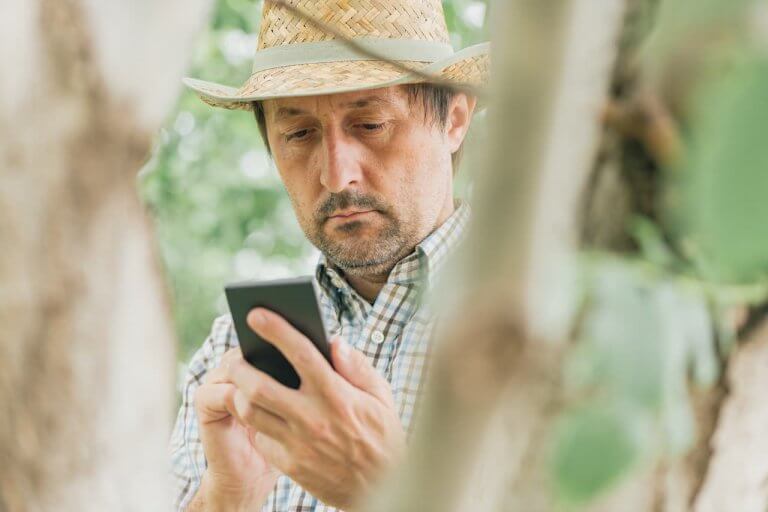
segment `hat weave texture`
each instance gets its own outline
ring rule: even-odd
[[[445,20],[441,0],[406,0],[402,1],[382,0],[293,0],[287,2],[313,18],[335,29],[343,36],[352,39],[363,37],[422,40],[448,43],[450,39]],[[263,49],[282,45],[307,42],[315,42],[335,39],[335,35],[325,32],[314,26],[310,21],[296,17],[281,5],[267,1],[264,8],[257,49]]]
[[[206,103],[216,107],[251,110],[253,101],[273,98],[327,94],[380,87],[403,83],[415,83],[428,81],[385,60],[372,60],[358,54],[350,57],[349,50],[337,36],[374,45],[379,41],[394,40],[400,40],[398,44],[413,45],[416,50],[426,45],[447,47],[448,53],[444,58],[436,60],[392,60],[412,70],[427,70],[430,76],[462,84],[481,86],[487,82],[490,64],[488,51],[477,51],[480,45],[452,53],[441,0],[288,0],[284,2],[306,15],[299,16],[279,3],[265,0],[254,63],[271,52],[280,51],[277,63],[271,62],[267,68],[259,68],[238,88],[187,78],[184,82],[197,92]],[[311,60],[312,53],[319,45],[338,45],[338,57]],[[332,29],[335,33],[323,29],[307,17]],[[290,52],[290,58],[283,62],[286,52]],[[413,56],[425,57],[414,50]],[[332,51],[324,54],[334,54],[336,46],[332,46]]]

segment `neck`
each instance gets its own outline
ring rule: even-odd
[[[369,303],[373,304],[376,298],[387,281],[390,273],[394,265],[387,272],[367,275],[363,274],[359,275],[353,275],[347,272],[345,275],[346,280],[355,291]],[[456,211],[452,196],[445,204],[433,228],[430,233],[440,226]]]
[[[347,274],[345,277],[350,286],[362,297],[367,301],[372,304],[374,303],[376,298],[386,282],[389,274],[377,276],[356,276]]]

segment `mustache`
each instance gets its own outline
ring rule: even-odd
[[[377,210],[384,213],[388,211],[387,206],[374,197],[368,195],[346,191],[342,191],[344,192],[331,194],[317,209],[317,217],[321,219],[326,219],[338,210],[343,210],[352,207],[364,209]]]

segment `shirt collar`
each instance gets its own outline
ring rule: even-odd
[[[428,286],[433,283],[436,275],[444,265],[448,257],[464,238],[471,211],[469,204],[465,201],[456,200],[455,210],[448,219],[419,243],[413,252],[398,262],[390,273],[387,283],[404,284],[418,284],[425,279]],[[336,289],[344,293],[352,290],[339,272],[326,258],[321,252],[316,270],[316,278],[320,284],[329,289]]]
[[[419,243],[411,254],[396,264],[389,276],[388,282],[392,282],[400,284],[417,283],[423,278],[427,279],[427,284],[431,284],[437,273],[441,270],[449,256],[464,237],[470,214],[470,206],[464,201],[457,200],[455,211],[447,220]]]

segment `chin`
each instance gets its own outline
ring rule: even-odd
[[[345,274],[359,277],[382,276],[388,275],[397,263],[396,259],[381,261],[334,261],[335,265],[344,271]]]
[[[331,243],[321,249],[329,259],[346,272],[354,274],[377,274],[391,270],[401,257],[402,247],[398,244],[392,244],[393,240],[377,240],[360,240]]]
[[[397,222],[372,222],[367,221],[350,221],[337,226],[319,226],[310,239],[319,250],[332,262],[347,273],[354,275],[376,275],[389,272],[399,260],[406,256],[413,249],[412,236],[408,236],[407,230]]]

